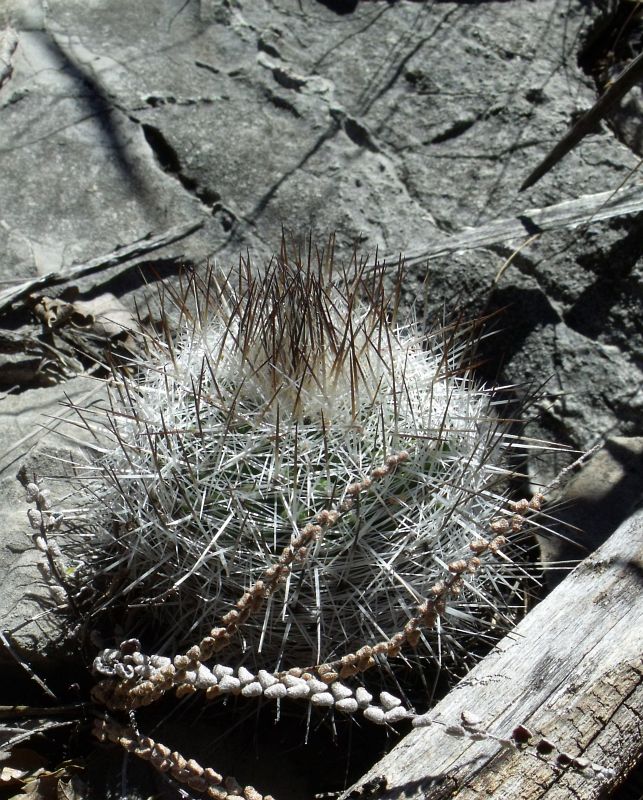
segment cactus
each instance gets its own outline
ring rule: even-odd
[[[95,602],[84,623],[105,611],[142,609],[145,624],[152,614],[160,624],[151,630],[126,619],[125,639],[94,657],[91,699],[102,710],[92,730],[100,742],[114,742],[192,791],[221,800],[273,800],[269,796],[140,732],[136,712],[172,693],[177,700],[196,694],[214,702],[231,697],[298,706],[309,725],[312,713],[351,718],[382,727],[441,725],[445,734],[517,749],[596,779],[613,777],[610,769],[564,751],[520,724],[507,734],[490,733],[472,711],[463,708],[457,723],[414,710],[416,679],[425,679],[424,669],[393,672],[398,692],[383,691],[378,669],[429,662],[464,669],[485,640],[494,640],[512,620],[512,603],[522,595],[530,567],[525,551],[526,523],[561,477],[527,501],[507,498],[512,449],[522,444],[496,412],[501,403],[493,391],[475,384],[467,368],[469,329],[444,329],[426,336],[416,322],[398,322],[401,268],[392,295],[387,295],[387,267],[354,260],[343,270],[334,263],[332,241],[327,251],[302,253],[285,245],[265,269],[255,273],[247,260],[225,273],[210,269],[164,295],[164,334],[148,333],[146,355],[113,372],[106,407],[81,410],[84,423],[98,433],[97,456],[81,485],[96,498],[87,518],[93,520],[93,546],[81,563],[68,568],[48,533],[61,525],[62,515],[51,510],[47,492],[23,474],[35,544],[48,556],[48,579],[63,586],[77,616],[87,613],[87,595]],[[117,633],[116,618],[109,612],[110,636]]]
[[[265,269],[255,272],[246,259],[225,274],[210,268],[204,278],[191,274],[179,289],[165,295],[165,316],[178,316],[177,335],[150,335],[145,358],[114,375],[108,407],[93,422],[109,440],[95,466],[92,484],[101,531],[90,573],[119,583],[113,600],[152,608],[166,633],[156,649],[183,648],[222,615],[240,614],[225,642],[231,663],[272,671],[330,661],[402,629],[450,564],[471,558],[470,542],[487,534],[511,532],[512,518],[503,493],[508,473],[506,457],[514,442],[494,410],[494,392],[476,385],[467,371],[467,332],[445,330],[425,336],[416,322],[398,323],[398,288],[387,295],[388,270],[353,259],[347,268],[336,265],[331,242],[326,251],[303,253],[285,245]],[[466,636],[482,637],[489,623],[498,626],[522,568],[513,558],[519,545],[499,562],[489,558],[463,578],[435,630],[414,634],[417,655],[439,661],[447,653],[467,652]],[[231,609],[258,581],[260,588],[240,613]],[[293,542],[299,543],[276,573],[274,565]]]

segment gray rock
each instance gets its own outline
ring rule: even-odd
[[[208,255],[227,266],[248,249],[256,260],[266,260],[278,245],[282,227],[322,243],[336,230],[338,256],[349,256],[355,242],[369,255],[420,252],[451,234],[579,196],[618,188],[638,163],[638,157],[605,126],[582,141],[556,168],[522,196],[516,189],[578,115],[595,103],[596,87],[577,65],[578,49],[599,11],[580,0],[516,0],[510,3],[426,3],[374,1],[348,4],[341,15],[329,3],[293,0],[279,4],[261,0],[150,0],[146,3],[9,0],[0,8],[0,26],[12,21],[19,40],[0,88],[0,280],[8,283],[68,267],[181,222],[203,220],[201,231],[141,260],[144,279],[127,269],[74,282],[84,300],[109,290],[131,309],[155,271],[167,277],[181,261],[200,266]],[[414,265],[407,274],[403,300],[431,320],[495,313],[487,325],[496,332],[480,344],[480,377],[511,387],[518,399],[540,386],[539,400],[526,415],[529,435],[568,446],[530,462],[533,480],[546,483],[581,450],[608,438],[610,485],[622,486],[618,471],[623,437],[642,437],[643,223],[640,216],[587,223],[573,231],[551,231],[525,244],[527,236]],[[0,625],[14,631],[16,645],[30,660],[53,652],[61,630],[31,550],[23,493],[14,476],[30,447],[40,444],[27,465],[44,475],[70,443],[38,427],[66,392],[80,398],[84,389],[77,381],[3,396],[0,402],[0,511],[2,515]],[[595,489],[576,492],[588,548],[629,502],[616,491],[602,499],[605,516],[583,498]],[[32,320],[19,302],[0,322],[12,330]]]
[[[591,136],[524,196],[516,188],[568,125],[572,114],[593,104],[596,91],[568,48],[595,21],[582,3],[566,6],[565,26],[555,24],[557,0],[471,7],[466,4],[358,3],[353,12],[341,15],[313,0],[276,9],[271,3],[158,1],[135,9],[126,2],[93,7],[80,2],[27,3],[16,0],[2,8],[2,21],[12,21],[18,36],[9,74],[0,91],[3,125],[0,144],[0,194],[13,199],[2,210],[0,275],[28,277],[106,252],[118,245],[186,220],[204,219],[201,231],[159,253],[165,263],[177,265],[180,252],[193,265],[212,252],[225,265],[247,247],[261,260],[277,247],[281,227],[323,237],[336,230],[338,252],[346,256],[355,241],[370,254],[419,251],[448,234],[541,205],[619,185],[637,158],[606,129]],[[522,248],[497,282],[493,280],[520,241],[436,259],[427,268],[415,265],[406,278],[406,303],[427,297],[419,309],[431,318],[502,310],[491,323],[499,332],[485,341],[483,377],[518,386],[518,395],[535,386],[544,386],[528,428],[530,435],[585,449],[607,434],[641,434],[641,222],[626,220],[588,224],[579,231],[550,233]],[[531,466],[535,479],[547,480],[572,457],[559,453]],[[111,271],[103,281],[131,307],[136,283],[133,273],[114,283]],[[75,283],[85,293],[105,288],[96,277]],[[155,255],[144,260],[147,268],[161,263]],[[4,404],[32,402],[25,394]]]
[[[548,511],[554,519],[545,522],[558,536],[539,537],[542,554],[551,584],[558,582],[573,565],[598,547],[638,508],[643,504],[643,437],[609,437],[601,450],[597,452],[569,482],[556,497],[554,507]]]
[[[104,387],[88,378],[77,378],[60,386],[31,390],[4,398],[0,410],[0,500],[3,524],[0,539],[0,585],[2,589],[0,604],[0,630],[5,631],[14,652],[37,668],[62,658],[74,658],[73,627],[78,623],[60,605],[63,598],[55,596],[59,585],[42,572],[47,557],[35,546],[33,535],[38,532],[30,527],[28,512],[36,507],[27,501],[24,488],[15,476],[19,469],[24,468],[27,480],[36,482],[49,492],[52,512],[60,512],[79,501],[71,496],[75,463],[80,465],[86,460],[80,448],[91,440],[87,430],[74,424],[76,414],[61,404],[69,401],[84,405],[95,402]],[[67,550],[70,544],[59,530],[49,535]],[[0,663],[7,662],[12,656],[0,646]]]
[[[41,571],[46,561],[44,554],[35,547],[27,515],[29,507],[25,499],[25,492],[14,477],[0,479],[3,513],[3,531],[0,546],[0,584],[2,588],[2,601],[0,605],[0,627],[15,654],[40,669],[53,657],[58,662],[70,655],[66,634],[67,620]],[[12,656],[3,645],[0,649],[0,663],[11,662]]]

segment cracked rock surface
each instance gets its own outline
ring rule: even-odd
[[[137,260],[143,276],[116,267],[72,283],[82,300],[110,292],[131,310],[157,276],[173,276],[181,264],[200,265],[208,258],[230,266],[246,248],[257,261],[266,260],[277,246],[282,228],[323,240],[336,231],[338,254],[347,256],[356,242],[361,252],[389,257],[427,251],[465,231],[557,203],[640,183],[639,156],[603,124],[532,188],[521,194],[517,188],[578,116],[596,101],[596,86],[577,64],[582,45],[603,11],[602,5],[572,0],[425,3],[379,0],[343,4],[310,0],[90,0],[8,0],[0,8],[0,152],[0,288],[71,267],[182,223],[202,223],[197,231]],[[435,318],[494,314],[487,326],[496,332],[482,343],[481,378],[511,387],[518,396],[541,390],[528,418],[527,434],[583,450],[611,437],[627,450],[626,439],[643,436],[643,215],[638,213],[595,222],[590,212],[581,227],[522,236],[411,263],[403,290],[407,304],[421,297],[419,312]],[[15,538],[22,509],[16,487],[1,494],[0,505],[12,531],[0,535],[4,574],[0,616],[22,652],[34,660],[51,650],[51,629],[26,624],[34,609],[17,601],[25,555]],[[0,399],[1,480],[8,488],[33,441],[23,440],[59,398],[75,391],[67,372],[56,386],[1,385],[13,393]],[[0,313],[0,326],[10,332],[42,329],[24,303],[18,302]],[[532,477],[546,481],[571,459],[555,452],[532,463]],[[642,499],[640,485],[632,489],[631,509]]]

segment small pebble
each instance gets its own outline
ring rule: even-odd
[[[397,707],[397,706],[401,705],[401,700],[393,695],[384,691],[380,693],[380,702],[385,711],[387,711]]]
[[[347,698],[352,697],[353,693],[350,688],[338,682],[336,682],[330,686],[330,690],[334,697],[338,700],[342,700]]]
[[[401,721],[405,719],[409,716],[409,712],[405,708],[401,707],[396,707],[385,712],[385,721],[390,724],[394,724]]]
[[[282,679],[281,682],[288,688],[300,685],[305,685],[306,681],[298,677],[294,676],[290,674],[286,674]]]
[[[314,678],[313,678],[308,681],[307,682],[310,692],[314,694],[328,691],[328,686],[323,682]]]
[[[278,683],[278,680],[270,673],[263,669],[258,671],[258,680],[264,690]]]
[[[225,675],[219,682],[219,686],[222,692],[235,692],[241,688],[241,683],[239,679],[234,677],[230,675]]]
[[[217,684],[217,680],[213,674],[208,668],[201,664],[196,671],[196,677],[195,686],[199,689],[206,689]]]
[[[287,690],[286,686],[278,682],[271,686],[270,686],[264,690],[264,697],[270,700],[274,700],[279,699],[287,695]]]
[[[255,681],[256,679],[254,675],[246,668],[242,666],[237,670],[237,676],[241,683],[244,686]]]
[[[359,708],[365,708],[369,706],[373,699],[373,697],[366,689],[362,687],[358,687],[355,693],[355,697],[357,701]]]
[[[358,709],[358,705],[357,701],[353,698],[345,698],[347,699],[338,700],[335,704],[335,708],[339,711],[344,713],[351,714],[355,713]]]
[[[370,706],[364,710],[364,718],[370,722],[376,724],[384,724],[385,720],[385,713],[383,709],[378,707]]]
[[[219,664],[214,666],[212,671],[219,682],[226,676],[231,676],[234,672],[233,668]]]
[[[310,701],[313,705],[321,707],[330,707],[334,705],[335,701],[331,693],[329,692],[321,692],[312,695]]]
[[[295,699],[304,699],[308,697],[310,693],[309,689],[305,681],[298,685],[294,685],[287,688],[287,693],[288,697]]]
[[[260,697],[263,693],[263,688],[259,682],[253,682],[243,687],[241,691],[241,695],[245,697]]]

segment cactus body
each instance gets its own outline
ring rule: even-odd
[[[101,516],[112,537],[101,565],[108,575],[120,575],[122,596],[130,603],[145,601],[159,610],[179,647],[229,611],[247,588],[261,578],[305,525],[334,517],[297,556],[277,591],[246,621],[233,643],[236,661],[273,670],[327,661],[400,630],[451,562],[471,556],[470,541],[486,534],[502,503],[506,438],[493,410],[493,394],[475,385],[463,367],[465,348],[439,334],[426,340],[415,325],[397,326],[394,303],[386,296],[382,270],[365,271],[355,260],[347,271],[338,271],[328,254],[305,261],[283,251],[258,275],[244,262],[226,275],[191,278],[185,292],[174,299],[181,316],[177,338],[156,338],[136,377],[121,375],[113,386],[111,404],[103,423],[113,440],[97,466]],[[504,600],[498,564],[491,561],[470,578],[445,617],[454,629],[473,629]],[[419,652],[439,658],[438,642],[425,633],[418,641]]]

